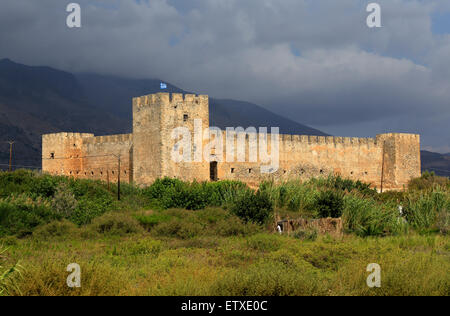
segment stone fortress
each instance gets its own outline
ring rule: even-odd
[[[155,179],[163,177],[174,177],[188,181],[240,180],[254,187],[262,180],[271,179],[278,181],[325,176],[332,174],[369,183],[378,189],[389,190],[403,190],[410,179],[421,175],[420,148],[420,136],[415,134],[406,134],[392,133],[378,135],[374,138],[327,137],[320,136],[279,135],[279,168],[274,173],[262,173],[260,169],[262,164],[259,152],[255,162],[251,162],[250,156],[254,149],[248,146],[249,134],[245,137],[245,162],[229,162],[204,160],[188,162],[175,162],[171,157],[171,153],[178,139],[172,139],[172,131],[179,126],[187,127],[194,138],[195,120],[202,123],[203,128],[209,128],[209,103],[208,96],[203,95],[159,93],[133,98],[133,128],[131,134],[104,136],[94,136],[94,134],[61,132],[42,136],[42,170],[51,174],[70,176],[77,178],[99,179],[110,182],[121,181],[145,185],[151,184]],[[268,149],[272,146],[268,134]],[[201,139],[204,145],[210,141]],[[211,149],[212,156],[215,148]]]

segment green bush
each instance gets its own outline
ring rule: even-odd
[[[59,221],[53,221],[47,224],[39,226],[34,230],[33,235],[34,236],[45,239],[53,237],[66,237],[64,236],[71,237],[78,233],[78,229],[76,225],[69,221],[65,220]]]
[[[438,189],[429,193],[409,194],[404,210],[408,223],[418,231],[430,229],[435,225],[437,219],[437,215],[450,206],[450,196],[449,194]]]
[[[206,182],[199,183],[197,182],[188,183],[177,179],[167,178],[158,179],[150,186],[143,191],[149,196],[158,201],[162,208],[166,209],[173,208],[184,208],[190,210],[197,210],[205,208],[207,206],[225,206],[233,202],[235,198],[240,192],[248,189],[243,183],[234,181]]]
[[[320,217],[325,218],[329,217],[336,218],[341,217],[344,206],[344,201],[342,196],[340,193],[330,190],[325,191],[321,191],[317,197],[314,203],[314,208],[317,212]]]
[[[63,218],[70,218],[77,206],[77,201],[74,195],[70,190],[66,183],[60,183],[57,187],[55,192],[51,203],[53,211],[57,214]]]
[[[272,181],[266,181],[261,183],[259,187],[259,191],[263,192],[269,196],[275,206],[282,209],[285,208],[293,212],[300,212],[309,217],[314,217],[313,208],[314,201],[318,192],[312,185],[306,184],[295,180],[290,181],[279,184],[276,184]]]
[[[407,229],[407,225],[404,219],[399,216],[399,212],[395,204],[385,205],[378,204],[374,200],[350,195],[345,197],[344,202],[343,220],[344,226],[348,232],[353,232],[362,237],[369,236],[378,236],[390,234],[397,234],[403,232]]]
[[[256,192],[256,194],[251,191],[248,191],[236,200],[234,204],[231,209],[231,211],[246,222],[251,221],[256,222],[254,223],[264,224],[273,212],[273,204],[269,197],[266,193],[260,191]]]
[[[142,232],[142,228],[139,223],[136,219],[126,214],[113,212],[111,212],[94,219],[89,226],[92,230],[98,233],[103,234],[115,235],[124,236],[124,235]]]
[[[138,220],[138,221],[144,228],[148,230],[152,228],[160,223],[165,222],[170,220],[171,218],[169,215],[165,214],[153,214],[149,215],[138,215],[134,217]]]
[[[50,203],[44,199],[38,198],[35,200],[23,194],[6,198],[0,200],[0,236],[5,235],[15,235],[24,236],[32,233],[32,230],[36,227],[41,224],[47,223],[55,219],[59,219],[59,216],[52,211]]]
[[[170,237],[174,237],[184,239],[188,239],[193,238],[199,235],[203,232],[203,227],[201,224],[186,220],[182,220],[177,218],[174,218],[169,221],[158,224],[152,231],[159,236]]]
[[[383,203],[396,203],[400,205],[403,205],[406,200],[407,196],[408,195],[404,192],[398,191],[387,191],[380,193],[375,196],[375,200],[380,202]]]
[[[335,176],[331,175],[327,178],[313,178],[308,181],[308,183],[313,184],[315,187],[320,188],[322,187],[334,190],[350,192],[355,191],[364,196],[370,197],[374,197],[377,193],[376,189],[372,189],[370,184],[364,183],[359,180],[355,181],[350,179],[345,179],[340,176]]]
[[[261,226],[251,222],[244,223],[240,218],[233,216],[226,219],[223,219],[217,222],[214,227],[214,234],[220,236],[226,237],[233,236],[247,236],[255,234],[262,231]]]

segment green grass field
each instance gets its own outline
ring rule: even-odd
[[[0,295],[324,295],[450,295],[450,244],[449,227],[450,193],[448,180],[428,175],[413,181],[408,192],[379,194],[361,184],[333,178],[312,180],[306,183],[294,182],[278,185],[263,183],[257,193],[238,183],[188,184],[165,179],[146,189],[123,185],[123,199],[119,202],[114,200],[116,192],[107,190],[103,183],[92,181],[79,181],[19,171],[0,175]],[[273,232],[271,228],[275,213],[285,217],[316,218],[331,214],[343,217],[345,233],[342,237],[294,233],[289,236]],[[371,262],[381,265],[381,288],[369,288],[365,281],[370,274],[366,269]],[[66,283],[69,273],[66,269],[71,262],[81,266],[81,288],[69,288]],[[403,215],[398,214],[398,204],[403,205]]]

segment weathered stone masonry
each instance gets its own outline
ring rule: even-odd
[[[119,154],[121,158],[120,181],[134,182],[140,185],[148,185],[158,178],[166,176],[191,181],[226,180],[240,180],[254,186],[264,179],[272,179],[280,181],[296,178],[305,179],[333,174],[339,174],[344,177],[371,183],[375,187],[390,190],[402,190],[411,178],[420,176],[420,135],[392,133],[378,135],[374,138],[327,137],[292,135],[279,135],[279,169],[273,174],[261,174],[260,169],[261,164],[259,155],[256,162],[249,162],[249,136],[246,137],[246,162],[188,162],[176,163],[171,158],[171,151],[177,140],[172,139],[171,133],[174,128],[182,126],[188,127],[192,135],[193,146],[206,146],[209,140],[196,139],[194,131],[194,119],[201,119],[203,129],[209,127],[209,105],[208,96],[159,93],[133,98],[133,134],[105,136],[81,133],[61,133],[42,135],[42,167],[45,172],[79,178],[99,179],[113,182],[117,180]],[[226,147],[225,131],[222,136]],[[268,135],[268,146],[270,150],[270,135]]]

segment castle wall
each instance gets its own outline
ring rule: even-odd
[[[77,176],[81,178],[98,179],[111,182],[117,182],[119,174],[118,157],[120,154],[120,180],[124,182],[133,182],[132,155],[132,134],[121,134],[119,135],[98,136],[84,139],[83,144],[83,149],[85,158],[83,158],[83,168]]]
[[[112,182],[116,182],[118,178],[118,157],[120,154],[121,160],[120,178],[124,182],[129,182],[133,181],[132,165],[132,134],[101,136],[96,137],[92,134],[70,133],[56,133],[52,134],[43,135],[43,154],[42,165],[43,171],[53,174],[69,176],[77,178],[96,179]]]
[[[82,157],[84,156],[83,145],[84,139],[94,137],[94,134],[82,133],[56,133],[52,134],[47,134],[42,136],[42,170],[55,175],[70,175],[70,171],[80,170],[84,170],[84,166]]]
[[[381,169],[382,147],[372,138],[323,137],[313,136],[285,135],[279,135],[279,167],[276,172],[263,174],[260,170],[260,166],[265,164],[260,160],[259,153],[257,163],[245,162],[225,162],[219,164],[219,179],[241,180],[255,186],[262,180],[286,181],[292,179],[308,179],[312,177],[325,177],[331,174],[340,175],[344,177],[369,183],[379,188],[381,180]],[[269,133],[267,142],[271,148],[271,137]],[[246,161],[248,161],[248,138],[247,140]]]
[[[121,155],[121,181],[132,182],[141,185],[150,185],[156,178],[167,177],[174,177],[187,181],[208,181],[211,177],[210,162],[206,160],[204,153],[208,148],[210,141],[203,132],[209,125],[209,105],[208,96],[160,93],[133,98],[133,134],[102,136],[79,133],[60,133],[43,135],[42,158],[43,171],[55,174],[117,182],[118,162],[117,155]],[[262,180],[284,181],[292,179],[308,179],[312,177],[326,177],[331,174],[369,183],[378,189],[389,190],[403,190],[411,178],[420,177],[420,135],[394,133],[377,135],[376,138],[359,138],[292,135],[279,135],[279,167],[274,173],[261,173],[261,166],[268,165],[260,155],[258,146],[259,134],[235,135],[234,142],[234,159],[227,161],[227,143],[226,132],[222,131],[219,135],[223,145],[222,156],[219,148],[212,148],[209,152],[217,164],[217,180],[239,180],[256,187]],[[173,134],[181,128],[190,136],[189,147],[180,145],[181,134]],[[245,158],[238,162],[238,137],[245,142]],[[177,162],[173,158],[173,148],[179,153],[187,152],[187,160]],[[272,149],[271,134],[267,134],[268,154]],[[251,142],[253,147],[249,148],[251,138],[256,136],[257,142]],[[252,162],[253,152],[256,160]]]

